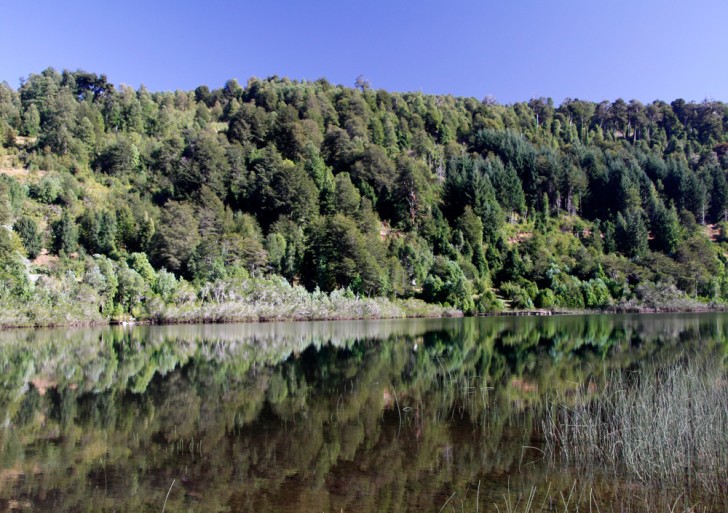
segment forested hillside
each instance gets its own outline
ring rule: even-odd
[[[237,310],[220,315],[213,313],[229,304],[288,305],[292,310],[327,303],[320,316],[335,317],[336,306],[366,297],[417,298],[473,313],[508,308],[686,307],[701,302],[722,303],[728,298],[724,240],[728,235],[728,105],[718,102],[591,102],[567,99],[559,106],[544,97],[506,106],[487,100],[373,90],[362,77],[352,89],[323,81],[298,82],[276,77],[249,80],[244,87],[233,79],[216,91],[202,85],[193,91],[155,92],[110,84],[104,75],[48,69],[25,79],[18,89],[0,84],[0,225],[0,307],[5,312],[0,324],[35,324],[102,320],[130,315],[162,321],[235,319]]]

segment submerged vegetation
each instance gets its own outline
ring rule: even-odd
[[[545,97],[503,106],[492,101],[375,90],[363,79],[352,89],[320,80],[298,82],[283,78],[251,79],[244,86],[231,79],[219,90],[201,86],[192,91],[155,92],[110,84],[103,74],[46,69],[23,80],[18,89],[0,84],[0,307],[4,324],[61,324],[129,318],[168,320],[268,318],[270,310],[298,311],[298,300],[282,305],[257,298],[261,312],[248,310],[244,289],[269,290],[261,294],[303,297],[302,286],[318,306],[300,315],[331,317],[410,315],[410,307],[399,299],[418,299],[471,314],[503,309],[692,309],[723,305],[728,298],[726,243],[728,235],[728,106],[719,102],[591,102],[568,98],[558,106]],[[230,305],[211,296],[222,288],[236,296]],[[385,300],[339,303],[339,298],[390,298]],[[416,306],[414,311],[440,315],[443,311]]]

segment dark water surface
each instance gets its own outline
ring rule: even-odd
[[[605,316],[296,323],[1,331],[0,345],[0,511],[88,512],[93,511],[417,512],[426,511],[577,511],[564,505],[570,496],[606,511],[640,510],[624,495],[640,488],[624,476],[590,475],[544,456],[540,408],[546,401],[607,380],[613,371],[665,365],[690,353],[724,360],[728,335],[728,314]],[[533,490],[534,505],[526,509]]]

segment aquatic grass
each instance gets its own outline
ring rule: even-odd
[[[468,499],[468,489],[459,499],[458,492],[453,492],[439,509],[439,513],[447,512],[456,513],[481,513],[572,513],[711,513],[720,510],[699,502],[690,502],[681,493],[677,497],[661,491],[615,489],[610,490],[594,481],[592,476],[587,475],[586,479],[563,483],[556,485],[551,482],[544,485],[525,487],[516,491],[512,490],[509,482],[507,490],[497,499],[481,503],[479,481],[474,504],[472,498]]]
[[[683,491],[689,496],[696,488],[723,500],[728,496],[728,409],[728,378],[721,362],[688,359],[657,371],[622,372],[613,374],[600,394],[583,387],[576,395],[549,404],[542,425],[547,453],[567,464],[587,468],[602,467],[621,475],[627,473],[643,483]]]

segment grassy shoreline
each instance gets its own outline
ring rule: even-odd
[[[305,304],[295,301],[283,301],[263,302],[254,297],[240,298],[235,301],[199,301],[180,304],[167,304],[157,301],[150,301],[147,311],[137,317],[130,316],[104,317],[96,309],[95,305],[78,302],[72,305],[61,305],[48,307],[27,305],[3,305],[0,309],[0,329],[25,328],[82,327],[102,326],[126,323],[159,325],[244,323],[261,322],[288,322],[397,319],[412,318],[453,318],[465,316],[462,311],[451,307],[428,303],[418,299],[359,298],[348,296],[345,292],[337,291],[330,294],[310,293],[311,298]],[[477,317],[592,315],[599,314],[617,315],[622,314],[711,313],[728,311],[728,305],[712,303],[695,303],[690,304],[654,306],[620,305],[596,309],[566,309],[562,308],[507,310],[479,313]]]
[[[0,329],[31,328],[90,327],[124,324],[153,325],[213,324],[330,321],[405,319],[430,318],[454,318],[467,317],[461,311],[450,307],[426,303],[420,300],[391,300],[384,298],[368,298],[360,301],[359,313],[330,311],[319,313],[284,311],[279,313],[259,312],[250,309],[248,305],[241,305],[237,303],[213,305],[201,305],[186,309],[170,308],[156,312],[155,317],[92,318],[86,319],[75,316],[71,313],[49,311],[46,318],[38,320],[31,319],[21,313],[17,319],[9,319],[6,310],[0,318]],[[604,314],[609,315],[631,314],[646,315],[654,314],[707,313],[728,312],[728,305],[711,305],[702,307],[688,308],[619,308],[574,310],[558,309],[511,310],[481,313],[474,317],[526,317],[592,315]],[[383,304],[386,309],[371,308],[372,304],[378,305]]]
[[[565,315],[583,315],[606,314],[614,315],[621,314],[640,314],[691,313],[703,313],[724,312],[728,312],[728,305],[720,304],[697,304],[693,306],[688,306],[678,307],[670,305],[660,306],[616,306],[604,308],[584,309],[574,309],[554,308],[532,309],[507,310],[479,313],[475,316],[482,317],[521,316],[542,316]]]
[[[159,301],[151,301],[144,312],[135,317],[128,315],[112,317],[103,317],[94,304],[80,303],[46,308],[33,305],[11,305],[0,307],[0,329],[56,327],[89,327],[123,323],[167,325],[178,324],[201,324],[300,321],[398,319],[407,318],[435,318],[462,317],[464,313],[454,308],[431,304],[416,299],[392,300],[385,298],[354,298],[336,292],[330,294],[314,293],[303,303],[295,300],[265,302],[252,297],[230,301],[212,302],[198,301],[179,304],[166,304]]]
[[[93,326],[127,322],[158,324],[176,324],[376,319],[456,317],[473,314],[450,306],[428,303],[420,299],[396,299],[360,296],[347,289],[324,292],[317,289],[312,291],[277,277],[245,277],[222,279],[196,286],[162,272],[148,285],[139,277],[139,283],[127,279],[120,281],[113,295],[107,283],[109,279],[100,279],[94,274],[95,268],[91,268],[79,279],[69,272],[63,279],[41,278],[23,298],[10,295],[0,298],[0,328],[25,327]],[[728,305],[715,302],[704,302],[682,295],[665,294],[646,296],[598,308],[570,308],[554,306],[548,308],[502,309],[493,305],[494,311],[475,314],[481,316],[531,316],[646,313],[715,312],[728,310]],[[166,278],[170,283],[164,285],[162,278]]]

